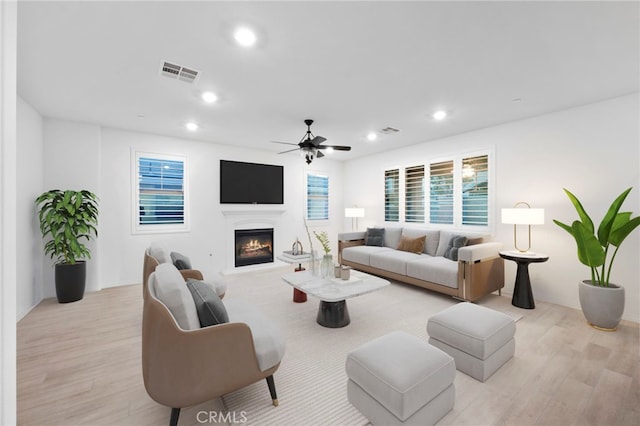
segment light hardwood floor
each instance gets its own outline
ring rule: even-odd
[[[18,425],[168,425],[169,409],[152,401],[145,392],[141,374],[140,357],[142,297],[140,285],[130,285],[86,294],[82,302],[59,304],[53,299],[44,300],[17,324]],[[440,424],[471,425],[640,425],[640,329],[637,323],[623,322],[617,332],[601,332],[587,326],[580,311],[538,301],[535,310],[520,310],[525,317],[518,322],[517,343],[521,362],[504,365],[504,373],[484,384],[469,378],[457,386],[455,412],[444,418]],[[219,399],[182,411],[180,425],[189,424],[199,410],[222,412],[224,408]],[[494,296],[493,304],[510,308],[510,298]],[[246,274],[240,274],[231,280],[252,279]],[[482,387],[492,387],[493,392],[479,391]],[[529,366],[526,372],[519,368],[524,363]]]

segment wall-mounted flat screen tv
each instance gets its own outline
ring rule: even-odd
[[[224,160],[220,160],[220,204],[284,204],[283,173],[283,166],[251,163]]]

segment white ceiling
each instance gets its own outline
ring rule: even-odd
[[[18,93],[43,115],[139,131],[279,152],[287,148],[269,141],[299,142],[305,131],[304,118],[316,119],[311,131],[328,139],[326,143],[352,145],[351,153],[331,153],[333,159],[344,160],[639,91],[639,2],[147,2],[20,2],[18,6]],[[159,75],[161,59],[197,69],[202,73],[195,86]],[[259,34],[258,45],[250,49],[238,47],[230,35],[237,23],[253,27]],[[368,143],[365,134],[390,126],[401,130]],[[221,99],[214,105],[205,105],[198,96],[204,90],[213,90]],[[430,114],[441,107],[449,111],[449,118],[437,123]],[[201,128],[192,134],[183,125],[193,119]]]

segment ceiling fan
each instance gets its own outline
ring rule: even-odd
[[[303,121],[307,126],[307,131],[298,144],[284,142],[272,141],[274,143],[284,144],[298,146],[295,148],[277,153],[280,154],[291,152],[299,149],[304,157],[307,164],[311,164],[314,158],[320,158],[324,156],[322,150],[330,148],[334,150],[343,151],[351,151],[351,146],[325,145],[320,145],[327,139],[321,136],[315,136],[311,133],[310,126],[315,122],[311,119],[307,119]]]

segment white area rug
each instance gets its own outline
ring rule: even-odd
[[[316,323],[318,301],[310,297],[306,303],[293,303],[292,298],[292,288],[281,280],[281,275],[290,271],[290,267],[266,271],[228,276],[228,290],[225,298],[242,298],[260,306],[264,313],[281,325],[286,337],[286,351],[280,367],[274,375],[280,406],[274,407],[271,403],[268,388],[264,380],[223,397],[223,402],[229,413],[235,413],[236,419],[246,419],[247,425],[319,425],[365,425],[369,422],[347,401],[346,386],[347,379],[344,368],[347,354],[356,347],[374,338],[396,330],[402,330],[427,340],[426,325],[429,317],[458,302],[450,297],[408,285],[395,283],[379,291],[351,299],[347,303],[352,323],[344,328],[333,329],[322,327]],[[488,296],[480,304],[505,312],[517,320],[521,315],[503,297]]]

